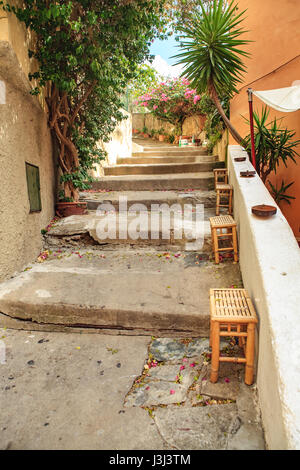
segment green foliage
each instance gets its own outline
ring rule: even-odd
[[[149,89],[157,87],[160,81],[162,81],[162,77],[158,73],[151,65],[147,64],[141,64],[137,69],[134,77],[129,84],[130,102],[130,106],[129,106],[132,111],[136,110],[134,103],[138,98],[140,96],[146,93]],[[142,109],[140,108],[137,110],[139,111]]]
[[[255,148],[257,171],[265,184],[268,175],[272,172],[276,173],[278,167],[282,162],[286,168],[290,159],[296,164],[296,156],[299,156],[295,149],[300,144],[300,140],[294,140],[295,132],[289,130],[281,127],[276,118],[267,124],[269,113],[268,107],[264,107],[260,115],[254,111],[254,126]],[[250,134],[244,139],[244,146],[248,153],[251,154],[251,138]]]
[[[291,182],[287,184],[285,184],[284,180],[281,181],[281,185],[280,187],[274,186],[268,179],[268,183],[269,183],[272,196],[278,205],[279,203],[283,201],[288,203],[290,206],[291,202],[291,199],[297,199],[294,197],[286,194],[286,192],[294,183],[295,182]]]
[[[164,14],[172,28],[175,32],[179,31],[182,24],[187,24],[192,19],[193,15],[196,10],[200,11],[199,0],[167,0],[164,11]],[[211,0],[202,0],[204,5],[211,3]]]
[[[186,79],[173,78],[160,83],[156,88],[147,90],[147,92],[138,98],[135,103],[138,106],[147,108],[153,115],[160,119],[167,121],[176,126],[176,132],[180,135],[182,132],[182,123],[186,117],[197,114],[202,114],[202,109],[199,103],[201,98],[200,95],[197,95],[196,90],[189,87],[190,82]]]
[[[203,111],[206,115],[206,119],[205,123],[204,128],[208,142],[207,149],[209,154],[211,154],[215,146],[221,139],[225,130],[225,126],[223,121],[214,103],[207,93],[202,96],[200,104]],[[225,96],[221,100],[221,104],[227,116],[229,117],[229,111],[230,103],[229,98]]]
[[[240,26],[244,16],[244,11],[237,13],[234,0],[227,4],[226,0],[213,0],[206,9],[204,4],[199,0],[200,11],[196,9],[191,20],[187,25],[183,24],[179,29],[184,36],[184,40],[179,44],[183,51],[175,56],[178,60],[178,64],[185,65],[184,75],[191,81],[191,85],[196,88],[199,93],[204,93],[207,89],[209,83],[214,88],[219,95],[227,94],[231,98],[237,91],[236,85],[242,80],[242,74],[245,70],[241,56],[247,57],[249,55],[242,47],[250,42],[239,37],[245,32]]]
[[[155,37],[165,38],[164,25],[161,19],[165,0],[84,0],[78,1],[52,0],[24,0],[19,8],[8,2],[0,2],[4,9],[13,13],[34,35],[36,42],[34,48],[29,51],[29,56],[35,59],[39,65],[38,70],[28,78],[35,81],[31,94],[37,95],[50,83],[47,99],[49,110],[49,123],[57,141],[59,150],[59,161],[61,166],[66,197],[78,198],[78,189],[85,188],[89,169],[105,155],[97,146],[99,139],[107,140],[110,132],[123,117],[118,110],[122,104],[121,98],[129,81],[135,77],[137,65],[146,59],[150,60],[149,47]]]

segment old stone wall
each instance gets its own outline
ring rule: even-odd
[[[145,127],[149,130],[156,130],[163,129],[166,134],[173,134],[175,131],[175,126],[163,120],[157,118],[150,113],[132,113],[132,128],[141,131]],[[191,136],[193,135],[197,138],[201,138],[201,133],[202,133],[205,121],[203,116],[194,115],[186,118],[183,124],[183,135],[187,135]]]

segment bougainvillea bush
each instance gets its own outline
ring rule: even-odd
[[[191,89],[189,81],[185,78],[173,78],[160,83],[157,87],[150,90],[136,100],[135,104],[146,108],[155,116],[160,119],[162,119],[176,126],[175,132],[182,134],[182,126],[185,119],[189,116],[197,114],[202,115],[201,96],[197,93],[195,89]]]

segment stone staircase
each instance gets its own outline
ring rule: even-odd
[[[133,142],[140,147],[140,151],[134,152],[131,158],[119,158],[116,165],[104,167],[104,176],[96,180],[93,184],[93,190],[100,190],[109,189],[115,191],[146,191],[169,190],[184,190],[188,189],[209,190],[213,189],[213,168],[223,166],[223,162],[219,162],[217,156],[208,156],[205,148],[199,147],[186,147],[182,148],[140,139],[137,139]]]
[[[209,300],[208,295],[210,287],[225,287],[241,283],[239,267],[228,261],[217,266],[211,260],[209,217],[215,214],[215,194],[213,190],[213,168],[222,165],[215,156],[208,156],[203,148],[179,148],[146,140],[143,146],[130,159],[120,159],[116,166],[106,166],[104,176],[93,183],[92,190],[81,193],[81,200],[88,202],[88,215],[68,217],[57,222],[44,237],[47,262],[33,264],[29,269],[0,286],[0,324],[16,328],[64,331],[87,331],[129,334],[138,334],[187,337],[209,336]],[[128,208],[135,204],[144,204],[143,221],[147,221],[140,238],[135,239],[118,231],[115,239],[100,239],[97,226],[102,216],[96,211],[101,203],[109,204],[112,210],[106,215],[108,220],[122,221],[126,214],[119,206],[119,196],[127,197]],[[193,240],[177,239],[174,230],[182,207],[187,204],[192,207],[187,220],[183,220],[184,224],[194,224],[194,208],[199,203],[204,206],[203,244],[193,246]],[[160,226],[156,238],[151,237],[150,229],[151,219],[148,209],[156,216],[154,205],[177,204],[178,214],[172,213],[169,239],[165,239]],[[134,214],[128,214],[128,226],[134,218]],[[161,224],[168,215],[161,214]]]

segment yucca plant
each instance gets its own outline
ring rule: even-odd
[[[286,194],[287,190],[295,183],[291,182],[287,184],[286,185],[284,180],[281,181],[281,186],[279,187],[276,183],[275,187],[268,179],[268,182],[270,186],[270,191],[272,196],[278,205],[279,203],[283,201],[289,203],[287,204],[291,204],[291,199],[295,199],[295,197]]]
[[[215,104],[224,122],[234,138],[239,144],[243,144],[243,139],[232,125],[225,112],[218,96],[226,95],[231,98],[237,92],[237,84],[241,82],[243,73],[245,69],[242,58],[248,57],[249,53],[239,47],[247,45],[250,41],[241,39],[241,35],[247,32],[239,26],[244,19],[245,10],[239,13],[234,0],[229,3],[225,0],[215,0],[208,4],[199,0],[199,9],[195,9],[191,21],[186,25],[179,27],[183,37],[179,44],[183,51],[173,57],[178,59],[177,63],[186,66],[182,75],[189,79],[192,87],[196,88],[199,94],[207,91]]]
[[[268,123],[269,111],[266,107],[262,107],[261,115],[254,111],[254,134],[255,142],[256,168],[259,175],[264,183],[271,172],[275,173],[280,163],[283,163],[286,168],[290,159],[296,164],[296,157],[299,156],[295,148],[300,145],[300,140],[293,140],[296,132],[281,127],[280,120],[275,119]],[[243,144],[249,154],[251,151],[251,139],[249,134],[244,140]]]

